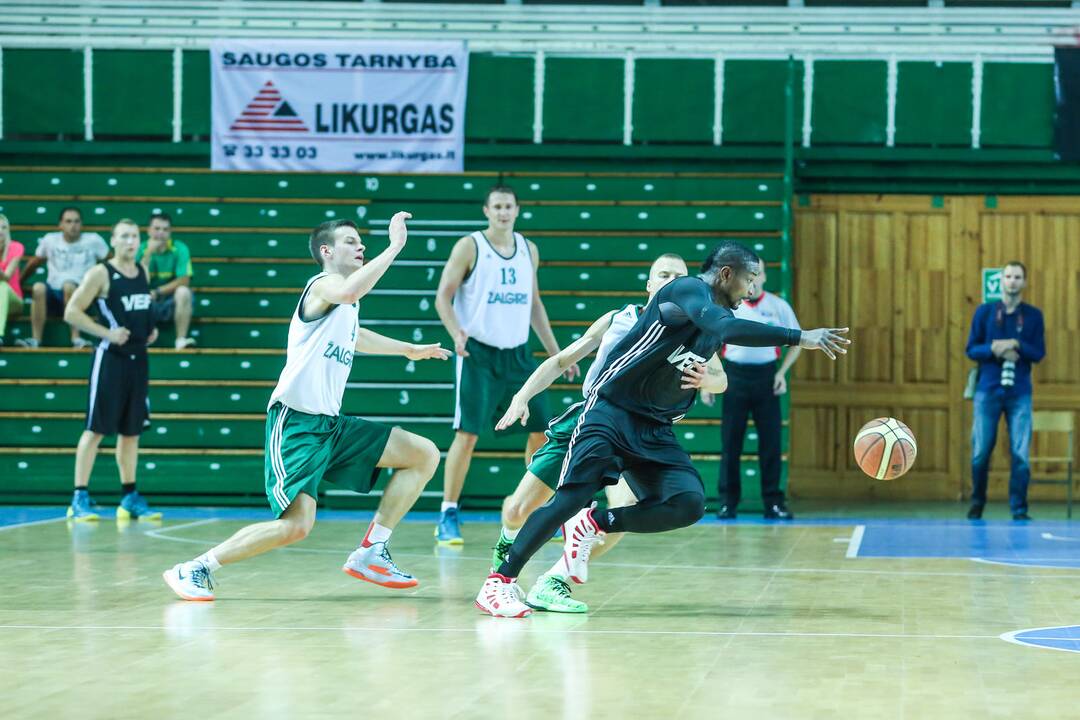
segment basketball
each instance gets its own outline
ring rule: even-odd
[[[894,418],[877,418],[865,424],[856,435],[854,442],[854,451],[856,461],[862,471],[871,477],[880,480],[894,480],[905,474],[913,465],[917,452],[917,445],[913,433],[905,424]]]

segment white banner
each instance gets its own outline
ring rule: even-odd
[[[468,60],[465,42],[302,41],[256,40],[214,40],[211,49],[212,99],[212,166],[213,170],[278,171],[459,172],[463,170],[464,121]]]

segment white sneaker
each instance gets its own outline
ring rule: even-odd
[[[484,612],[495,617],[522,618],[532,614],[533,609],[525,604],[523,591],[513,580],[497,573],[492,573],[486,580],[475,601],[475,605]]]
[[[366,547],[359,547],[351,553],[342,569],[347,574],[355,578],[363,580],[385,587],[395,589],[403,589],[415,587],[419,584],[416,578],[398,568],[392,559],[384,542],[378,542]]]
[[[72,347],[77,349],[92,348],[96,347],[95,343],[82,337],[79,337],[72,340]]]
[[[209,569],[201,563],[193,561],[188,562],[180,563],[163,573],[163,578],[172,590],[182,599],[192,601],[214,601],[212,576]]]
[[[563,527],[564,539],[564,559],[568,569],[570,578],[574,582],[580,584],[586,583],[588,578],[588,562],[593,546],[604,543],[605,532],[599,529],[590,512],[597,506],[594,501],[590,506],[583,509],[567,522]]]
[[[15,340],[15,345],[20,347],[31,348],[36,348],[40,347],[40,343],[36,339],[32,338],[20,338]]]

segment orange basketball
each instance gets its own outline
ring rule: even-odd
[[[856,435],[854,442],[854,451],[856,462],[865,474],[879,480],[891,480],[901,477],[913,466],[917,452],[916,441],[912,432],[905,424],[893,418],[877,418],[865,424]]]

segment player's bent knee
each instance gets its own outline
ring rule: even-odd
[[[503,506],[502,515],[503,524],[512,528],[518,528],[523,525],[529,514],[528,510],[522,503],[516,502],[511,499],[507,499]]]
[[[304,540],[310,533],[314,524],[314,515],[310,515],[306,513],[300,513],[291,517],[282,517],[281,521],[284,525],[283,532],[284,540],[286,544],[290,544]]]
[[[430,474],[434,474],[439,462],[439,452],[437,446],[430,440],[424,437],[416,436],[416,446],[414,454],[415,458],[415,466]]]
[[[286,543],[295,543],[304,540],[310,533],[312,525],[305,522],[291,521],[286,521],[285,538]]]
[[[679,519],[684,522],[684,525],[690,525],[696,523],[704,516],[705,510],[705,499],[703,494],[692,492],[685,492],[674,496],[668,500]]]

